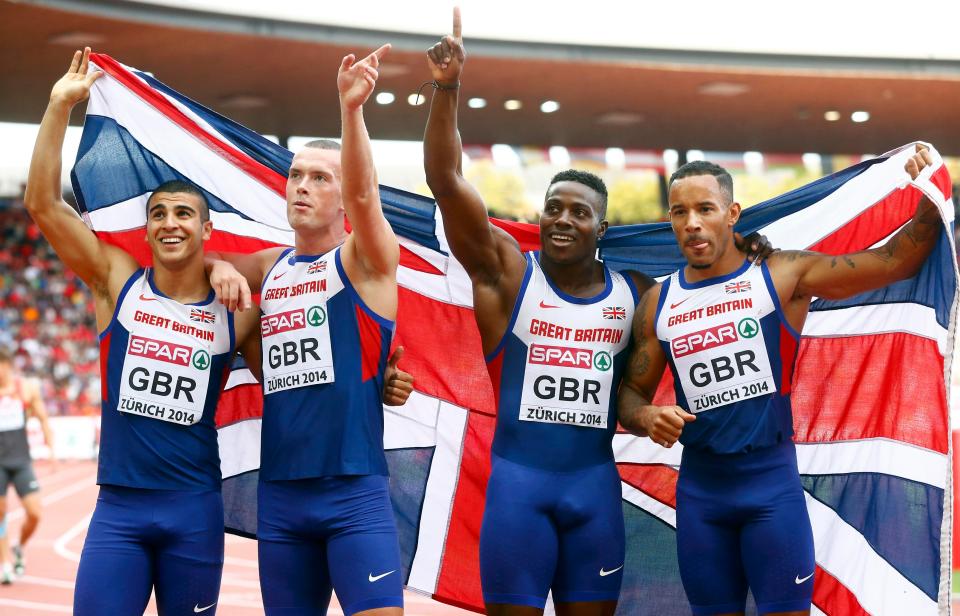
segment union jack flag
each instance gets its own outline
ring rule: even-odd
[[[734,294],[749,291],[751,287],[751,283],[747,281],[730,282],[724,286],[724,290],[726,294]]]
[[[209,324],[215,322],[215,314],[205,310],[197,308],[192,308],[189,315],[190,320],[192,321]]]
[[[614,307],[610,306],[608,307],[603,307],[602,312],[602,317],[605,319],[626,320],[626,311],[625,307],[618,306]]]
[[[800,471],[815,536],[817,565],[813,613],[923,616],[950,612],[950,445],[947,401],[956,315],[957,275],[953,238],[949,224],[934,252],[914,278],[843,301],[815,300],[805,326],[791,394]],[[385,439],[406,586],[451,604],[482,612],[477,549],[496,408],[473,314],[470,280],[449,252],[441,221],[430,199],[381,186],[383,209],[402,243],[396,340],[406,346],[403,368],[416,375],[416,390],[403,409],[385,408]],[[90,58],[106,75],[94,84],[73,178],[80,207],[99,234],[147,262],[150,256],[142,240],[145,201],[151,188],[170,178],[190,178],[207,193],[215,228],[208,249],[238,252],[294,242],[284,216],[284,184],[292,153],[172,90],[149,75],[123,66],[103,54]],[[912,145],[836,173],[744,212],[737,230],[744,234],[761,230],[777,248],[808,248],[836,255],[869,247],[889,236],[912,216],[920,193],[902,171]],[[674,493],[682,447],[664,449],[644,439],[618,433],[612,443],[620,472],[628,544],[619,614],[689,615],[676,564]],[[256,498],[261,392],[248,370],[239,363],[231,374],[217,410],[227,528],[232,532],[251,536],[256,530]],[[637,269],[658,278],[667,276],[685,263],[668,224],[612,227],[601,242],[601,259],[615,269]],[[952,224],[949,176],[936,151],[923,186]],[[513,235],[524,250],[538,249],[538,231],[534,225],[490,220]],[[669,403],[673,386],[665,379],[655,401]]]
[[[319,261],[312,263],[308,266],[307,271],[308,274],[315,274],[325,272],[327,268],[327,261]]]

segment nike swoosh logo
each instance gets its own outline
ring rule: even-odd
[[[603,568],[602,567],[599,573],[601,577],[605,577],[614,573],[622,569],[624,565],[622,565],[612,570],[608,571],[607,571]]]
[[[199,604],[196,604],[193,610],[195,614],[196,613],[200,613],[205,611],[211,608],[215,605],[216,605],[216,602],[202,608],[199,607]]]
[[[672,309],[674,309],[689,299],[690,299],[690,295],[688,297],[676,303],[672,303],[670,307]]]
[[[368,574],[368,581],[372,583],[377,581],[395,572],[397,570],[391,570],[391,571],[375,576],[372,573]]]
[[[807,576],[803,578],[796,576],[795,580],[795,584],[799,585],[800,584],[811,578],[814,574],[815,573],[812,573]]]
[[[142,301],[154,301],[158,298],[154,297],[146,297],[142,292],[139,299]]]
[[[541,300],[539,304],[540,308],[559,308],[559,306],[545,304],[543,300]]]
[[[272,280],[276,280],[280,278],[286,274],[288,272],[286,271],[283,272],[279,274],[275,274],[272,279]]]

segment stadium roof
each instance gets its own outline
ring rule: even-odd
[[[679,150],[850,153],[879,153],[915,139],[931,141],[946,155],[960,155],[960,123],[955,112],[960,95],[960,61],[692,51],[469,39],[462,97],[483,97],[485,108],[461,108],[461,130],[464,142]],[[361,53],[388,41],[395,45],[382,71],[378,91],[397,95],[392,105],[368,105],[366,115],[371,134],[380,139],[421,139],[427,108],[408,105],[407,97],[429,78],[423,51],[437,39],[428,35],[377,31],[197,11],[114,0],[0,0],[0,29],[5,51],[0,60],[0,121],[38,122],[52,82],[66,70],[71,50],[88,42],[94,49],[143,70],[194,99],[261,132],[283,136],[339,134],[339,114],[334,79],[339,60],[348,52]],[[547,115],[539,109],[542,101],[557,101],[560,109]],[[869,122],[852,122],[853,111],[868,111]],[[506,100],[520,100],[521,109],[505,110]],[[838,112],[838,121],[825,120],[828,111]]]

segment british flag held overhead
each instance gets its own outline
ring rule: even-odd
[[[751,287],[750,281],[738,281],[729,283],[724,286],[724,290],[726,294],[734,294],[749,291]]]
[[[602,307],[602,315],[604,319],[619,320],[626,320],[626,311],[625,307],[619,306]]]
[[[911,217],[922,189],[936,201],[949,224],[932,256],[915,278],[843,301],[815,300],[805,326],[792,392],[799,463],[816,542],[815,614],[949,614],[950,481],[947,389],[951,368],[957,292],[949,176],[938,155],[917,185],[908,185],[903,166],[912,144],[837,173],[745,211],[737,231],[746,234],[759,229],[779,248],[804,248],[837,254],[880,243]],[[402,243],[397,341],[407,347],[402,367],[416,376],[416,390],[403,409],[385,408],[385,438],[407,587],[452,604],[481,611],[477,547],[494,425],[494,400],[471,308],[471,285],[461,266],[450,257],[438,214],[431,200],[381,186],[384,210]],[[215,230],[210,249],[248,251],[293,241],[284,217],[283,183],[291,153],[175,92],[153,78],[98,54],[90,60],[108,74],[94,85],[73,179],[80,206],[97,232],[146,261],[142,232],[145,195],[164,180],[188,177],[208,193]],[[619,614],[689,615],[676,564],[674,492],[681,447],[666,450],[646,440],[618,433],[613,444],[621,474],[628,549]],[[242,535],[255,531],[261,390],[240,364],[230,376],[217,413],[228,530]],[[615,269],[634,268],[660,278],[684,263],[668,224],[611,227],[601,244],[601,258]],[[536,226],[492,220],[517,238],[524,250],[538,248]],[[657,401],[668,401],[672,386],[664,381]]]
[[[205,310],[197,308],[192,308],[189,314],[190,321],[210,324],[215,322],[215,314]]]

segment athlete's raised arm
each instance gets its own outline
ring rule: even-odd
[[[435,87],[424,137],[424,161],[427,182],[443,214],[445,232],[452,251],[477,285],[498,286],[504,273],[512,270],[520,274],[515,278],[522,278],[524,261],[519,250],[509,237],[491,226],[482,198],[462,175],[462,146],[457,124],[457,109],[461,75],[465,61],[461,22],[459,8],[454,8],[453,34],[446,36],[426,52]]]
[[[46,111],[41,122],[31,161],[24,201],[28,211],[58,255],[93,291],[96,299],[98,324],[101,330],[106,326],[113,308],[113,300],[128,277],[138,267],[136,261],[124,251],[102,241],[89,229],[75,210],[63,200],[60,185],[63,140],[73,107],[88,98],[91,86],[103,74],[98,71],[88,72],[90,48],[75,52],[68,72],[54,84]]]
[[[882,246],[850,254],[835,256],[805,251],[786,251],[774,254],[770,259],[775,282],[794,282],[792,297],[803,299],[815,296],[830,299],[841,299],[884,286],[914,275],[935,246],[941,230],[941,218],[934,204],[924,196],[920,201],[912,219],[886,242]],[[905,169],[912,179],[916,179],[922,169],[933,162],[927,147],[918,145],[916,153],[906,162]]]
[[[338,74],[337,82],[340,98],[342,127],[341,174],[341,192],[344,209],[352,230],[345,243],[345,266],[350,274],[350,261],[360,265],[364,272],[363,278],[387,279],[395,283],[396,271],[399,261],[399,247],[395,234],[382,212],[376,172],[372,156],[370,140],[363,117],[363,106],[375,88],[380,62],[390,49],[390,44],[381,47],[359,61],[351,54],[343,58]],[[394,296],[392,311],[388,305],[382,307],[386,312],[395,312],[396,301]]]
[[[633,329],[634,344],[618,396],[618,421],[627,430],[640,436],[648,436],[655,442],[668,448],[677,441],[685,424],[695,420],[695,416],[676,406],[654,406],[652,401],[666,366],[666,358],[656,334],[656,310],[662,286],[658,284],[644,293],[634,314]]]

